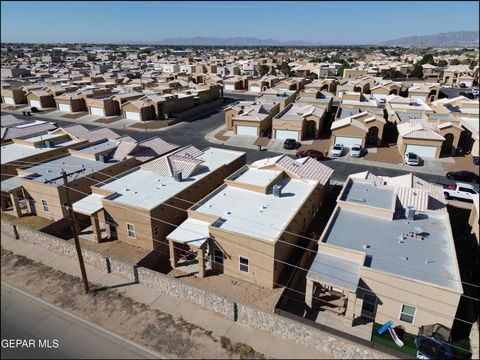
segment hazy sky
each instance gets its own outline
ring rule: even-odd
[[[279,1],[265,2],[136,2],[132,1],[86,2],[44,2],[20,2],[1,1],[1,42],[90,42],[97,43],[137,41],[157,41],[165,38],[202,36],[209,37],[251,37],[289,41],[298,40],[328,44],[369,44],[412,35],[427,35],[443,32],[479,29],[479,5],[478,1],[464,2],[455,1],[401,2],[380,1],[376,2],[283,2]]]

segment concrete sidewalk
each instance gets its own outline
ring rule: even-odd
[[[89,282],[105,286],[113,287],[134,301],[145,304],[152,308],[171,315],[177,318],[181,317],[186,321],[196,325],[217,335],[227,337],[233,342],[239,342],[248,344],[257,351],[262,353],[269,357],[282,359],[303,358],[307,359],[332,358],[331,354],[321,353],[290,341],[275,336],[267,332],[249,327],[230,321],[225,318],[198,306],[164,294],[157,290],[139,284],[131,283],[131,281],[117,275],[105,273],[91,266],[86,265],[87,275]],[[1,246],[15,253],[21,255],[68,274],[80,277],[80,271],[76,259],[63,256],[20,240],[16,240],[2,232]]]

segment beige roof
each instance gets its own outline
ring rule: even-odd
[[[234,120],[257,121],[259,122],[270,116],[270,113],[261,105],[252,105],[244,108],[241,113],[233,117]]]
[[[437,124],[426,122],[420,119],[415,119],[400,123],[398,126],[397,124],[397,129],[400,135],[405,138],[409,138],[431,140],[445,140],[445,138],[437,132],[438,128]]]

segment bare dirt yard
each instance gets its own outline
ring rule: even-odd
[[[81,279],[58,271],[39,263],[1,248],[1,273],[2,281],[21,289],[46,301],[66,309],[138,343],[151,348],[165,355],[169,358],[188,358],[255,359],[264,358],[263,354],[254,351],[250,346],[240,343],[232,343],[228,338],[216,336],[209,331],[187,322],[181,318],[175,318],[170,315],[150,308],[143,304],[137,303],[113,289],[108,289],[92,284],[92,293],[84,294]]]

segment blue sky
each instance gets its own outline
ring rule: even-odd
[[[90,2],[49,2],[45,1],[31,2],[21,1],[17,2],[1,1],[1,42],[90,42],[97,43],[139,41],[157,41],[165,38],[202,36],[211,37],[251,37],[289,41],[298,40],[328,44],[369,44],[412,35],[426,35],[442,32],[479,29],[479,5],[478,1],[462,2],[457,1],[395,2],[386,1],[372,2],[363,1],[353,2],[219,2],[136,2],[132,1]]]

